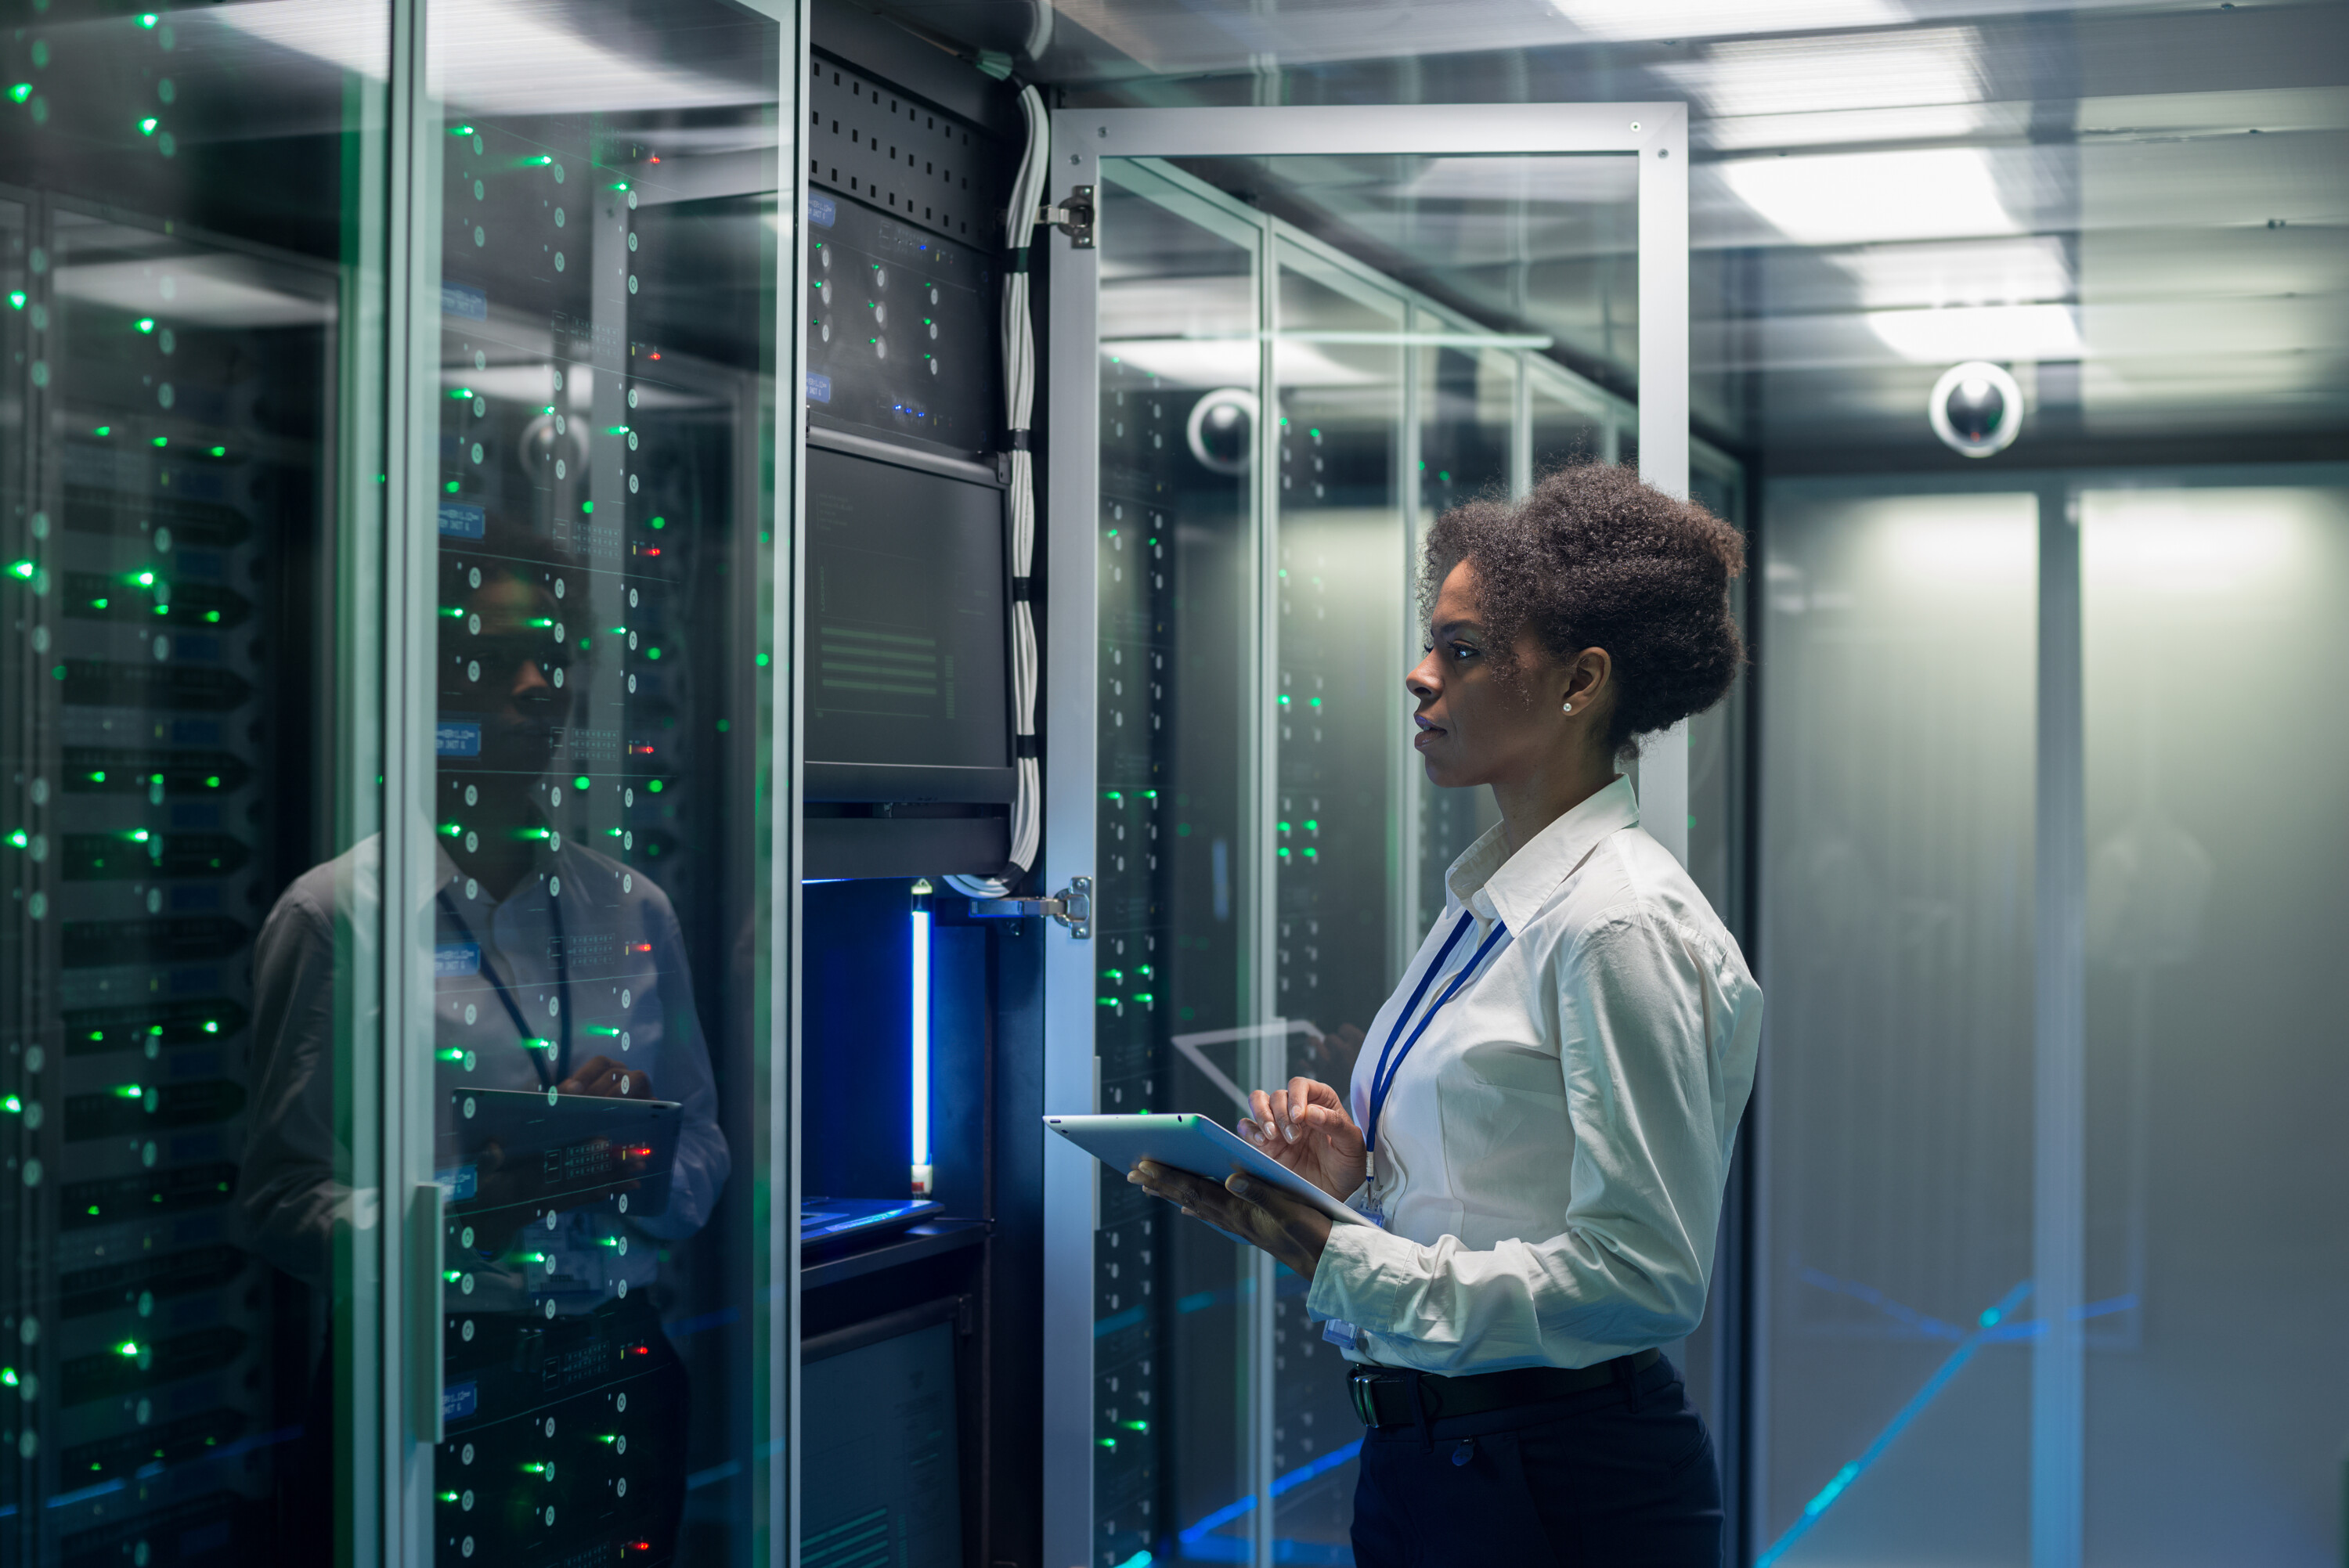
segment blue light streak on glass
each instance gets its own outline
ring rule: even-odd
[[[1186,1555],[1199,1556],[1215,1531],[1254,1510],[1258,1499],[1251,1494],[1215,1511],[1182,1531],[1179,1537]],[[1274,1479],[1269,1491],[1276,1498],[1357,1458],[1362,1446],[1359,1439]]]
[[[1812,1528],[1839,1497],[1887,1451],[1893,1441],[1925,1409],[2032,1290],[2032,1281],[2020,1282],[2001,1301],[1980,1315],[1977,1327],[1957,1346],[1920,1389],[1889,1421],[1863,1453],[1842,1468],[1806,1505],[1802,1514],[1755,1562],[1755,1568],[1770,1568]]]

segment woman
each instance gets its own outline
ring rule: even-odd
[[[1554,472],[1520,502],[1478,501],[1442,517],[1429,538],[1422,587],[1431,641],[1408,679],[1427,778],[1443,787],[1490,786],[1502,820],[1448,870],[1446,908],[1372,1026],[1346,1094],[1308,1078],[1254,1095],[1241,1134],[1380,1224],[1342,1225],[1244,1175],[1216,1183],[1146,1161],[1129,1179],[1257,1244],[1310,1282],[1308,1307],[1347,1350],[1354,1407],[1366,1423],[1352,1534],[1360,1565],[1577,1563],[1718,1567],[1723,1545],[1719,1486],[1709,1438],[1659,1346],[1685,1336],[1702,1316],[1730,1147],[1753,1080],[1762,998],[1733,940],[1680,864],[1640,828],[1631,783],[1615,769],[1637,741],[1713,704],[1727,689],[1743,657],[1726,593],[1744,554],[1733,529],[1618,468],[1590,465]]]

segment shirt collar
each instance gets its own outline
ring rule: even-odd
[[[1620,776],[1547,825],[1513,856],[1507,855],[1502,825],[1492,828],[1455,861],[1445,875],[1452,906],[1471,909],[1482,922],[1499,920],[1514,931],[1524,929],[1559,885],[1576,872],[1603,839],[1640,820],[1636,795],[1629,777]]]

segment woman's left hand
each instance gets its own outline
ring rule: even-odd
[[[1177,1204],[1185,1212],[1247,1240],[1302,1277],[1313,1277],[1333,1223],[1325,1213],[1254,1177],[1237,1171],[1222,1184],[1145,1159],[1130,1171],[1128,1180],[1154,1195]]]

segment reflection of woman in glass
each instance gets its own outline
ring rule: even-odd
[[[543,542],[492,537],[477,555],[446,552],[434,882],[436,1127],[449,1218],[443,1246],[447,1437],[438,1460],[436,1540],[443,1562],[526,1551],[534,1558],[625,1541],[654,1563],[669,1554],[683,1507],[686,1394],[684,1368],[662,1332],[653,1299],[665,1243],[692,1236],[708,1219],[730,1169],[677,919],[665,895],[641,873],[563,838],[545,813],[562,801],[562,781],[544,777],[559,747],[613,789],[620,758],[589,758],[594,738],[568,732],[574,623],[585,624],[586,573],[545,561]],[[256,953],[259,1107],[237,1200],[254,1247],[296,1277],[327,1283],[335,1226],[351,1222],[354,1194],[338,1183],[331,1072],[336,946],[372,928],[380,899],[380,841],[372,840],[298,880],[273,912]],[[678,1102],[676,1157],[664,1171],[626,1150],[618,1169],[510,1154],[467,1117],[486,1090]]]
[[[1638,801],[1615,766],[1639,735],[1665,728],[1721,697],[1743,656],[1725,593],[1744,551],[1729,526],[1610,466],[1554,472],[1521,502],[1477,501],[1442,517],[1427,542],[1430,649],[1408,678],[1427,776],[1440,787],[1491,786],[1502,821],[1450,867],[1446,909],[1372,1026],[1346,1094],[1307,1078],[1254,1097],[1244,1135],[1378,1222],[1345,1226],[1240,1175],[1222,1185],[1144,1161],[1132,1179],[1256,1243],[1310,1282],[1308,1305],[1352,1361],[1349,1391],[1366,1425],[1351,1535],[1361,1565],[1589,1562],[1717,1567],[1723,1545],[1719,1484],[1708,1436],[1660,1347],[1690,1333],[1702,1315],[1730,1149],[1752,1084],[1762,1000],[1734,943],[1680,864],[1640,828]]]

